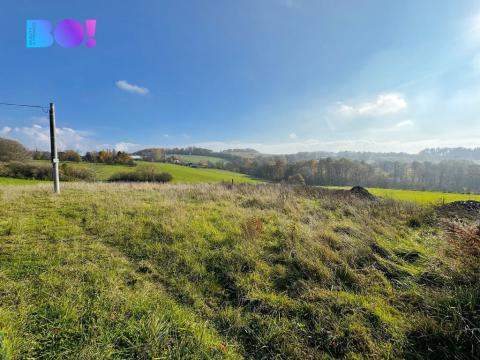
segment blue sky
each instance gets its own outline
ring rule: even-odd
[[[448,146],[480,146],[480,6],[476,1],[407,1],[239,0],[35,1],[18,0],[4,3],[0,14],[0,101],[39,104],[56,103],[60,145],[64,148],[86,149],[109,147],[132,151],[147,146],[203,146],[217,150],[234,147],[252,147],[267,153],[290,153],[300,151],[329,150],[417,151],[425,147]],[[25,23],[27,19],[46,19],[55,23],[68,18],[97,20],[96,47],[61,48],[57,45],[43,49],[25,48]],[[48,148],[48,129],[45,114],[36,110],[0,107],[0,136],[18,139],[30,147]]]

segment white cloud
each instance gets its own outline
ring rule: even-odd
[[[289,134],[289,138],[292,139],[296,139],[297,137],[298,136],[294,133],[290,133],[292,134]]]
[[[27,147],[31,149],[35,149],[48,150],[50,147],[50,132],[49,127],[44,127],[34,123],[31,127],[17,127],[13,128],[6,126],[2,128],[0,132],[2,135],[19,141]],[[57,139],[57,146],[59,150],[72,149],[83,151],[87,150],[94,144],[90,136],[91,134],[87,132],[66,127],[56,129]]]
[[[374,101],[363,102],[356,105],[351,105],[343,103],[337,103],[336,111],[339,115],[348,117],[355,116],[372,116],[374,117],[383,116],[399,112],[407,108],[407,102],[402,94],[393,93],[379,94]]]
[[[408,128],[413,126],[414,125],[414,121],[410,119],[406,120],[399,122],[394,126],[397,128]]]
[[[138,144],[126,142],[121,142],[114,145],[114,149],[117,151],[126,152],[133,152],[142,148],[142,146]]]
[[[5,126],[0,130],[0,134],[3,135],[8,135],[12,130],[13,129],[7,126]]]
[[[116,82],[116,86],[120,89],[127,92],[134,93],[142,95],[149,93],[149,89],[132,84],[129,83],[125,80],[120,80]]]

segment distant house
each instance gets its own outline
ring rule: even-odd
[[[130,157],[134,160],[143,160],[143,157],[139,155],[131,155]]]

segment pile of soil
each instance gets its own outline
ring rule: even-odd
[[[360,186],[354,186],[350,191],[350,193],[357,197],[368,200],[372,201],[376,201],[378,199],[373,195],[366,189]]]
[[[440,206],[439,210],[443,213],[451,215],[464,216],[473,217],[480,216],[480,202],[472,200],[468,200],[464,201],[457,201],[453,202]]]

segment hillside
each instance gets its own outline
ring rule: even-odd
[[[465,246],[463,233],[473,245],[479,236],[466,223],[449,223],[449,233],[442,231],[447,221],[428,209],[391,201],[367,201],[347,193],[318,189],[301,189],[270,185],[239,185],[232,188],[226,185],[64,184],[62,196],[51,195],[50,186],[0,187],[0,354],[14,359],[37,358],[87,359],[216,358],[296,359],[361,358],[470,358],[479,351],[479,285],[475,248]]]
[[[209,162],[214,164],[218,163],[227,162],[229,161],[222,158],[213,156],[195,155],[172,154],[167,156],[174,156],[180,158],[183,162],[196,164],[204,162]]]
[[[114,173],[134,171],[140,166],[154,166],[158,171],[170,173],[173,177],[172,183],[204,183],[227,182],[232,182],[232,178],[235,183],[253,183],[257,182],[246,175],[229,171],[214,169],[193,168],[179,165],[164,163],[154,163],[139,161],[137,161],[138,167],[133,167],[121,165],[113,165],[83,162],[79,163],[69,163],[70,166],[87,168],[91,169],[95,172],[97,180],[102,181],[108,180]],[[46,161],[38,161],[42,162],[46,163]]]

